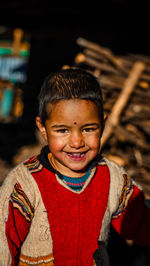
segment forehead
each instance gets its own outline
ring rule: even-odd
[[[48,109],[48,113],[50,113],[49,118],[48,120],[52,121],[65,122],[67,123],[67,121],[79,122],[83,123],[84,121],[87,122],[94,121],[99,122],[99,113],[97,105],[91,101],[87,100],[73,99],[69,99],[71,100],[62,100],[57,103],[53,104],[48,104],[47,109]]]

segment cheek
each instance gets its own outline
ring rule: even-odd
[[[61,140],[61,138],[53,136],[48,136],[48,145],[51,152],[60,151],[64,146],[64,141]]]
[[[88,138],[87,141],[87,143],[92,149],[97,150],[99,149],[100,143],[100,134],[97,134],[93,135],[94,136]]]

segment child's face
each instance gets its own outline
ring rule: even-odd
[[[50,151],[52,154],[52,161],[56,169],[61,173],[68,176],[77,177],[86,171],[86,167],[92,159],[93,160],[99,151],[100,146],[101,130],[101,125],[97,106],[93,102],[86,100],[72,99],[70,100],[63,100],[55,104],[49,104],[47,107],[50,114],[48,119],[45,123],[45,128],[37,122],[37,124],[43,135],[48,144]]]

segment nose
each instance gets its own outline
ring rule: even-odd
[[[72,132],[70,136],[69,143],[70,147],[73,148],[80,149],[78,148],[84,147],[85,143],[84,142],[83,136],[82,136],[81,132],[74,131],[76,132]]]

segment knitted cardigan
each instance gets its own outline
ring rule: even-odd
[[[128,239],[131,239],[143,245],[150,246],[150,211],[144,203],[144,197],[141,188],[127,175],[123,169],[106,159],[100,160],[91,170],[91,174],[80,191],[75,191],[68,187],[59,176],[47,167],[47,163],[43,163],[38,155],[20,164],[9,173],[0,189],[0,266],[19,265],[34,265],[83,266],[94,265],[93,253],[98,249],[98,241],[107,242],[110,225],[112,224],[119,234]]]

